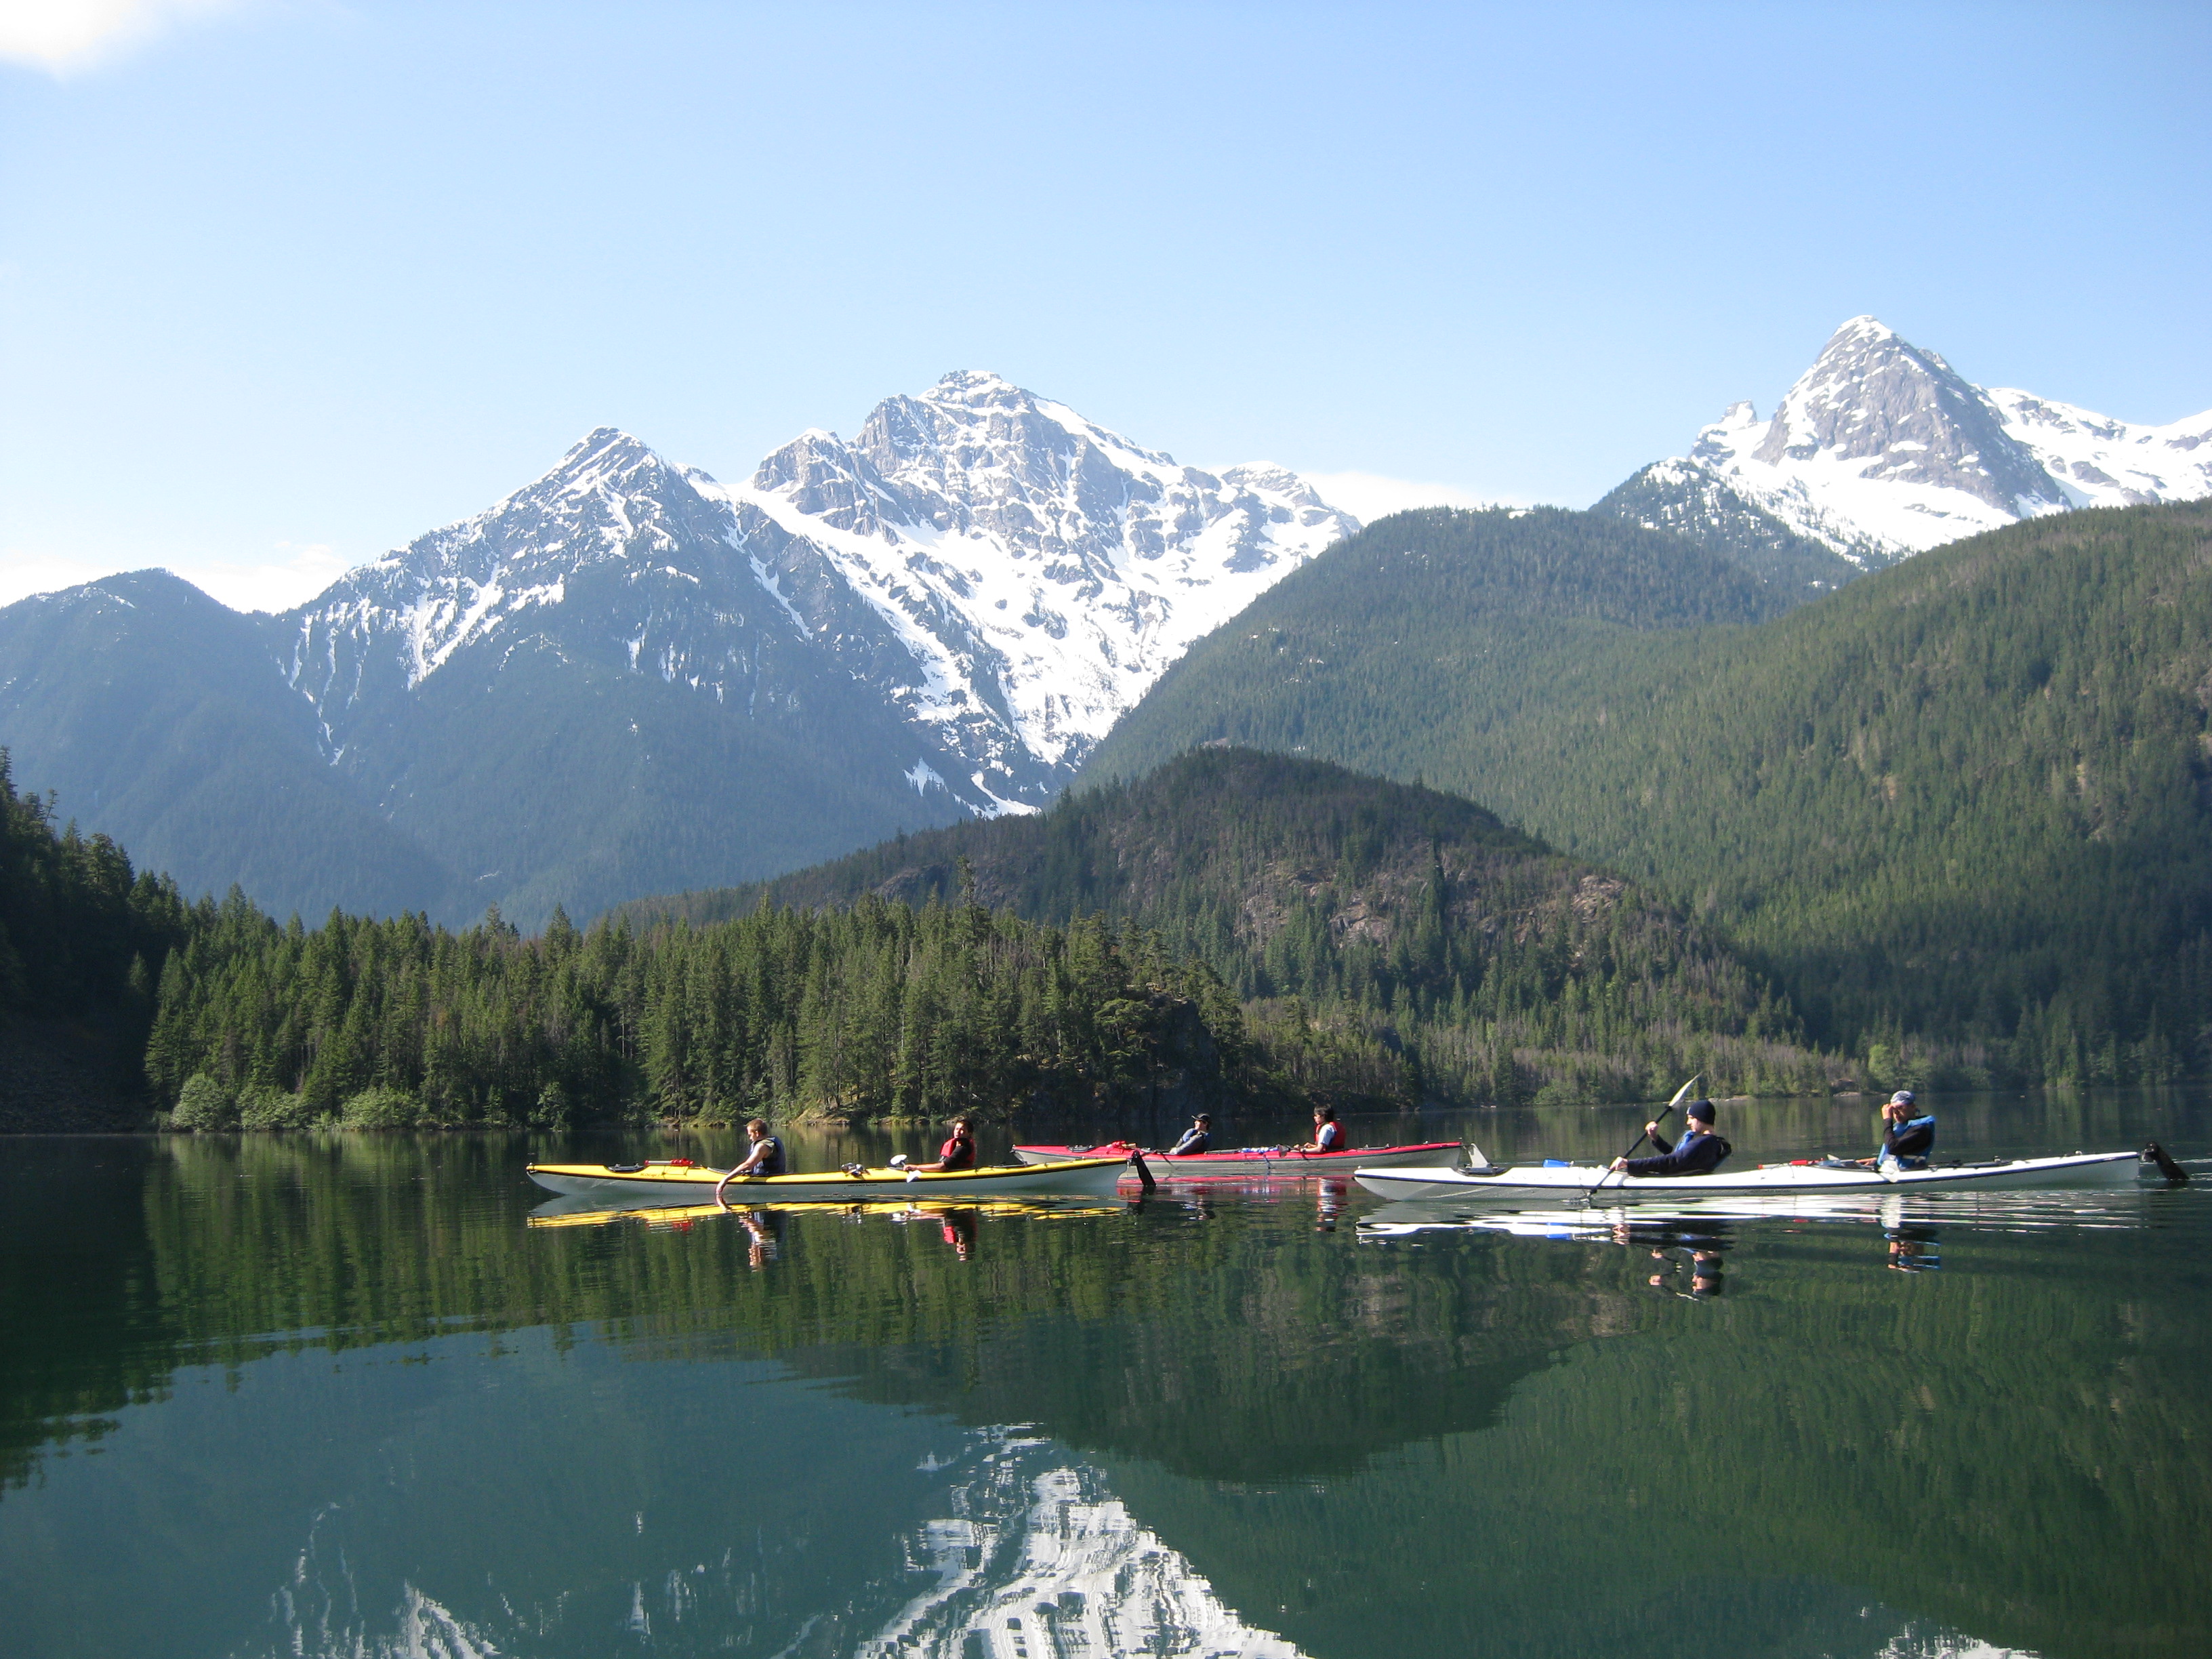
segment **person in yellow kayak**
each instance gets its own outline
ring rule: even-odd
[[[919,1173],[956,1172],[971,1170],[976,1167],[977,1158],[971,1122],[966,1116],[951,1120],[950,1137],[942,1144],[938,1160],[933,1163],[904,1165],[908,1170]]]
[[[779,1139],[772,1134],[766,1121],[757,1117],[748,1121],[745,1129],[751,1143],[747,1156],[731,1173],[732,1176],[776,1176],[785,1173],[784,1151]]]

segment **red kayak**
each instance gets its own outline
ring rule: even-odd
[[[1091,1148],[1042,1145],[1016,1146],[1015,1155],[1024,1164],[1054,1163],[1073,1158],[1127,1156],[1142,1150],[1145,1160],[1158,1178],[1173,1180],[1225,1177],[1291,1179],[1380,1167],[1454,1167],[1464,1161],[1464,1146],[1455,1140],[1375,1148],[1352,1148],[1323,1153],[1301,1151],[1293,1147],[1249,1147],[1222,1150],[1179,1157],[1118,1141]],[[1137,1179],[1133,1170],[1125,1179]]]

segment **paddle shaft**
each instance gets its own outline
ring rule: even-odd
[[[1623,1160],[1632,1155],[1658,1125],[1662,1123],[1687,1097],[1692,1088],[1702,1079],[1702,1074],[1697,1074],[1684,1084],[1656,1117],[1648,1121],[1645,1128],[1620,1156]],[[1600,1180],[1589,1189],[1589,1195],[1593,1196],[1603,1188],[1606,1180],[1613,1172],[1609,1167],[1601,1174]],[[1626,1171],[1622,1170],[1623,1181],[1626,1179]]]
[[[1665,1121],[1674,1109],[1671,1103],[1657,1116],[1648,1123],[1645,1129],[1620,1156],[1624,1159],[1632,1155],[1644,1143],[1656,1127]],[[1613,1172],[1609,1165],[1590,1190],[1594,1194],[1602,1187],[1605,1181]],[[1626,1171],[1622,1172],[1625,1180]]]

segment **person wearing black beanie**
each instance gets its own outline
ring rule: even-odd
[[[1715,1133],[1716,1110],[1710,1099],[1698,1099],[1686,1108],[1686,1131],[1678,1144],[1671,1142],[1662,1135],[1656,1121],[1647,1124],[1645,1133],[1656,1151],[1656,1156],[1638,1158],[1616,1158],[1610,1168],[1632,1176],[1681,1176],[1710,1174],[1733,1151],[1731,1145]]]

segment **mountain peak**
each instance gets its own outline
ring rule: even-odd
[[[1688,459],[1741,496],[1746,506],[1867,568],[1979,532],[2065,507],[2189,500],[2212,494],[2212,457],[2198,458],[2212,440],[2212,411],[2163,427],[2138,427],[2014,390],[1988,391],[1966,380],[1941,355],[1910,342],[1872,314],[1859,314],[1838,326],[1765,423],[1742,401],[1698,434]],[[1639,522],[1656,514],[1693,519],[1709,511],[1710,484],[1700,477],[1645,469],[1613,494],[1635,496]]]
[[[992,371],[978,369],[964,369],[948,372],[922,396],[929,400],[970,403],[995,402],[1009,398],[1030,399],[1030,394]]]

